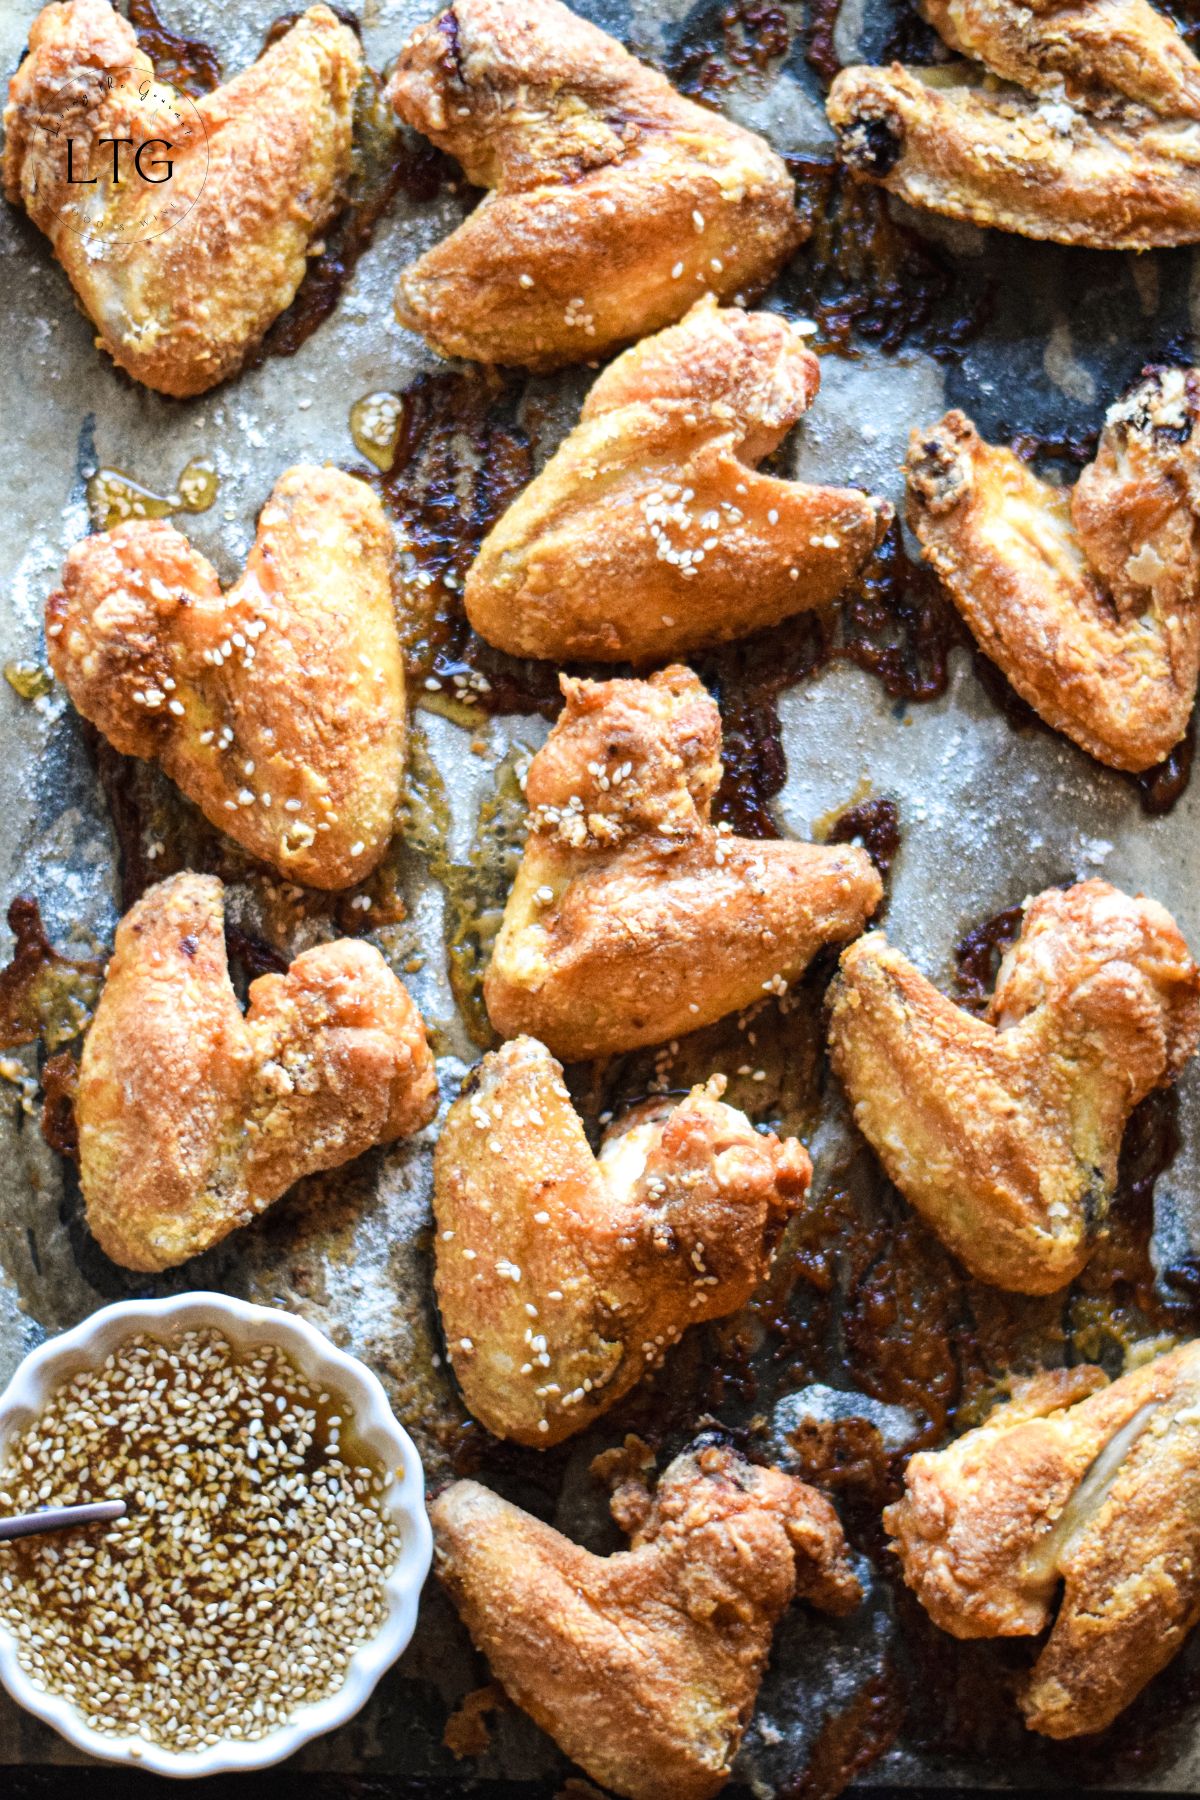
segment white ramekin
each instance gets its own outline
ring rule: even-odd
[[[0,1456],[13,1436],[31,1423],[58,1384],[81,1370],[99,1365],[121,1342],[139,1334],[167,1338],[195,1328],[216,1327],[238,1348],[270,1343],[283,1347],[305,1376],[345,1396],[355,1409],[355,1436],[396,1474],[383,1499],[384,1508],[401,1525],[403,1549],[385,1583],[388,1612],[380,1631],[355,1653],[339,1691],[298,1711],[287,1724],[254,1741],[225,1741],[193,1752],[171,1752],[140,1737],[117,1738],[94,1731],[77,1708],[62,1697],[36,1689],[18,1663],[14,1636],[0,1624],[0,1681],[14,1699],[80,1749],[105,1760],[183,1778],[266,1768],[284,1759],[309,1740],[346,1722],[362,1707],[382,1675],[408,1645],[415,1627],[419,1595],[431,1563],[432,1537],[425,1510],[423,1470],[414,1444],[394,1417],[380,1382],[364,1364],[336,1348],[322,1333],[296,1315],[209,1292],[193,1292],[166,1299],[119,1303],[100,1310],[76,1327],[44,1343],[23,1360],[0,1400]]]

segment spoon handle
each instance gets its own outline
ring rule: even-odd
[[[79,1526],[116,1520],[125,1516],[127,1510],[125,1501],[116,1500],[61,1507],[52,1507],[29,1514],[0,1519],[0,1543],[41,1533],[64,1530]]]

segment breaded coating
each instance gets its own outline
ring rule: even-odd
[[[1200,1616],[1200,1344],[1191,1342],[1108,1384],[1102,1370],[1087,1367],[1050,1371],[1014,1388],[1014,1399],[942,1452],[917,1454],[907,1465],[905,1497],[883,1514],[908,1583],[938,1626],[960,1638],[1034,1635],[1053,1627],[1017,1697],[1029,1728],[1052,1738],[1069,1738],[1105,1729],[1174,1656]]]
[[[1200,238],[1200,66],[1171,21],[1143,0],[1076,0],[1059,6],[1043,0],[925,0],[922,11],[951,47],[976,61],[949,69],[851,67],[834,80],[826,106],[845,162],[914,205],[1027,236],[1101,248],[1143,248],[1192,242]]]
[[[325,5],[311,8],[247,70],[193,105],[158,80],[129,23],[105,0],[69,0],[43,8],[30,30],[29,53],[10,81],[5,115],[4,190],[48,237],[105,349],[136,380],[167,395],[196,396],[236,372],[273,320],[292,303],[314,239],[336,212],[350,168],[353,101],[364,68],[357,38]],[[170,178],[138,179],[123,157],[113,182],[112,140],[132,139],[128,157],[157,136],[169,141]],[[95,177],[95,185],[68,184],[63,141],[73,137],[73,167]],[[165,226],[157,222],[163,206],[186,215]]]
[[[1200,972],[1170,914],[1149,898],[1133,899],[1095,878],[1065,890],[1050,889],[1027,903],[1020,937],[1004,958],[986,1015],[975,1019],[943,995],[878,932],[845,950],[831,993],[830,1047],[833,1065],[848,1091],[856,1121],[899,1190],[977,1278],[1008,1290],[1037,1294],[1055,1292],[1081,1271],[1091,1253],[1115,1185],[1121,1138],[1131,1110],[1154,1088],[1175,1081],[1200,1039]]]
[[[223,887],[216,878],[185,872],[151,887],[120,922],[102,996],[85,1040],[76,1099],[81,1181],[89,1226],[104,1252],[123,1267],[154,1272],[182,1263],[254,1218],[305,1175],[339,1166],[373,1146],[407,1136],[429,1122],[436,1108],[435,1070],[423,1023],[408,994],[373,945],[345,938],[304,951],[286,972],[255,979],[244,1016],[230,981],[223,928]]]
[[[460,0],[415,32],[402,52],[387,93],[400,117],[460,162],[470,182],[491,191],[456,231],[403,272],[397,297],[397,317],[444,355],[542,370],[598,358],[680,319],[700,293],[742,299],[763,289],[802,238],[789,171],[761,137],[678,95],[663,76],[635,60],[611,37],[554,0]]]
[[[482,1060],[447,1115],[435,1155],[436,1287],[448,1353],[470,1411],[495,1435],[546,1448],[584,1428],[632,1388],[691,1324],[726,1316],[743,1306],[764,1276],[784,1224],[808,1191],[813,1169],[801,1143],[755,1132],[744,1114],[721,1102],[726,1080],[719,1075],[681,1101],[648,1101],[608,1128],[596,1158],[568,1095],[560,1065],[534,1039],[518,1038]]]
[[[404,769],[406,731],[404,673],[391,588],[392,535],[378,500],[367,484],[333,469],[299,466],[281,476],[259,517],[256,539],[241,578],[223,595],[212,566],[166,521],[132,521],[77,543],[67,556],[62,585],[46,602],[49,660],[77,708],[123,753],[156,761],[214,825],[292,880],[321,889],[344,889],[377,866],[392,836]]]
[[[986,654],[1041,717],[1101,762],[1137,772],[1160,762],[1185,734],[1194,704],[1200,654],[1200,372],[1175,367],[1154,369],[1109,409],[1096,457],[1068,492],[1039,480],[1009,449],[985,444],[964,414],[950,411],[933,429],[913,433],[907,460],[908,520],[934,570]]]
[[[478,633],[510,654],[558,660],[659,661],[737,637],[833,599],[851,581],[890,523],[892,507],[859,491],[810,486],[757,473],[756,463],[771,453],[811,404],[819,383],[819,364],[785,319],[776,314],[721,310],[711,297],[697,303],[685,320],[626,352],[598,378],[577,427],[486,538],[464,584],[466,612]]]
[[[710,823],[711,802],[721,778],[719,713],[694,673],[674,665],[648,679],[595,682],[561,678],[566,707],[528,772],[530,831],[484,982],[490,1022],[506,1039],[528,1033],[565,1061],[607,1055],[691,1032],[776,991],[799,976],[820,947],[858,934],[882,897],[882,883],[867,853],[859,848],[742,838]]]
[[[707,1800],[723,1786],[753,1709],[778,1619],[796,1595],[827,1612],[847,1613],[861,1598],[835,1512],[822,1494],[774,1468],[756,1467],[712,1436],[701,1439],[665,1469],[652,1501],[641,1484],[624,1484],[613,1497],[613,1516],[632,1537],[629,1550],[600,1558],[473,1481],[455,1482],[431,1504],[436,1569],[475,1641],[508,1694],[598,1783],[629,1800]]]

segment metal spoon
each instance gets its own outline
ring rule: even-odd
[[[48,1508],[24,1515],[0,1519],[0,1543],[41,1533],[60,1531],[88,1524],[114,1521],[126,1516],[127,1508],[125,1501],[118,1500]]]

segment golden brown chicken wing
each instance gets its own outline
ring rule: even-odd
[[[184,1262],[258,1215],[304,1175],[343,1164],[374,1145],[409,1135],[431,1120],[437,1103],[434,1067],[420,1014],[375,947],[351,938],[323,944],[301,954],[284,975],[264,975],[252,983],[244,1017],[230,981],[223,930],[223,888],[217,879],[188,872],[150,888],[121,922],[99,1004],[84,1044],[76,1101],[81,1181],[89,1226],[107,1255],[127,1268],[154,1271]]]
[[[364,66],[356,37],[326,6],[313,7],[251,67],[192,106],[159,81],[127,22],[104,0],[69,0],[45,7],[31,27],[29,53],[9,83],[3,175],[8,198],[21,204],[50,241],[98,335],[97,341],[135,380],[175,397],[199,394],[235,372],[299,287],[313,240],[336,211],[350,166],[353,99]],[[73,169],[83,178],[68,180],[64,144],[73,139]],[[154,153],[142,160],[144,180],[130,166],[144,145]],[[132,145],[127,157],[105,147],[123,139]]]
[[[1053,1628],[1018,1696],[1029,1727],[1054,1739],[1104,1730],[1171,1659],[1200,1617],[1200,1345],[1192,1342],[1108,1384],[1101,1370],[1088,1367],[1050,1371],[1014,1388],[1014,1399],[942,1452],[917,1454],[907,1465],[905,1497],[884,1513],[908,1583],[938,1626],[960,1638],[1038,1635],[1053,1619]]]
[[[1137,771],[1161,761],[1186,732],[1195,696],[1200,659],[1200,377],[1195,369],[1153,369],[1108,412],[1097,454],[1069,493],[1040,481],[1009,449],[985,444],[963,414],[951,411],[935,428],[913,434],[907,461],[909,522],[955,604],[984,650],[1023,698],[1050,724],[1109,766]]]
[[[51,664],[78,708],[123,753],[157,761],[212,823],[292,880],[318,888],[341,889],[365,877],[378,864],[392,836],[405,755],[404,672],[391,591],[391,533],[377,498],[365,484],[334,469],[299,466],[282,475],[259,518],[256,540],[241,578],[223,595],[211,565],[167,522],[134,521],[80,541],[68,555],[61,588],[46,601],[46,631]]]
[[[541,369],[597,358],[681,318],[699,294],[746,298],[766,285],[801,238],[791,177],[762,138],[679,96],[664,77],[635,60],[613,39],[554,0],[460,0],[413,35],[401,55],[388,92],[399,115],[461,163],[470,181],[491,191],[456,231],[403,273],[396,314],[443,354]]]
[[[467,616],[483,637],[514,655],[558,659],[651,662],[733,638],[832,600],[851,580],[890,522],[891,506],[858,491],[809,486],[756,473],[755,463],[774,450],[817,393],[820,365],[780,315],[718,309],[712,298],[697,303],[684,321],[629,350],[597,379],[576,429],[486,538],[465,582]]]
[[[651,1500],[640,1483],[621,1486],[613,1498],[614,1516],[631,1537],[630,1550],[599,1558],[473,1481],[457,1481],[432,1503],[436,1568],[475,1641],[510,1696],[594,1779],[628,1800],[707,1800],[722,1787],[753,1709],[778,1619],[797,1594],[822,1610],[842,1614],[860,1599],[834,1509],[818,1492],[776,1469],[753,1466],[711,1437],[672,1461]]]
[[[721,778],[719,714],[692,671],[675,665],[644,681],[592,682],[562,678],[565,710],[529,769],[530,832],[484,983],[490,1021],[503,1036],[533,1035],[565,1061],[610,1054],[694,1030],[782,988],[801,973],[820,946],[857,934],[882,898],[882,884],[868,855],[860,849],[738,838],[709,822],[712,798]]]
[[[1102,248],[1142,248],[1191,242],[1200,238],[1200,67],[1169,19],[1142,0],[1075,0],[1059,6],[1043,0],[926,0],[922,10],[950,46],[975,62],[934,70],[858,67],[845,70],[834,81],[827,104],[845,162],[916,206],[1025,235]]]
[[[742,1113],[722,1103],[725,1080],[719,1076],[681,1102],[649,1102],[608,1129],[596,1158],[552,1056],[533,1039],[519,1038],[482,1060],[449,1112],[435,1154],[436,1287],[449,1356],[470,1410],[494,1434],[545,1448],[582,1429],[629,1391],[691,1324],[728,1315],[743,1305],[765,1274],[786,1218],[808,1191],[812,1165],[800,1142],[757,1133]]]
[[[832,991],[831,1057],[853,1104],[855,1119],[900,1191],[974,1275],[1001,1288],[1047,1294],[1071,1281],[1089,1258],[1115,1183],[1120,1142],[1130,1111],[1152,1088],[1175,1081],[1200,1038],[1200,972],[1169,913],[1150,899],[1132,899],[1102,880],[1091,880],[1066,890],[1049,890],[1027,904],[1021,935],[1004,959],[986,1016],[975,1019],[941,994],[877,932],[844,951]]]

